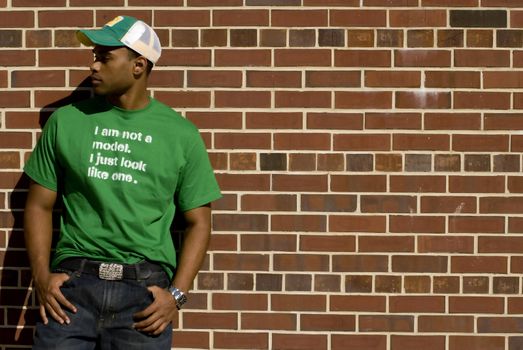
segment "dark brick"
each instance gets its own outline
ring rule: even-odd
[[[408,30],[407,35],[407,47],[430,47],[434,46],[434,34],[433,30],[423,29],[417,30]]]
[[[450,27],[469,27],[480,28],[484,27],[493,28],[507,28],[507,12],[504,10],[450,10]]]
[[[264,47],[285,47],[287,39],[287,31],[283,29],[262,29],[260,36],[261,36],[260,45]]]
[[[201,46],[205,47],[216,46],[220,47],[227,45],[227,39],[228,35],[226,29],[204,29],[201,33]]]
[[[520,155],[494,155],[494,172],[520,172]]]
[[[172,31],[172,45],[175,47],[198,47],[198,43],[199,37],[197,30],[187,30],[177,29]]]
[[[493,47],[493,30],[467,30],[467,37],[466,42],[468,47]]]
[[[523,30],[498,30],[496,35],[497,39],[496,43],[498,47],[510,47],[519,48],[523,46]]]
[[[341,278],[339,275],[316,275],[314,281],[314,291],[333,292],[340,292]]]
[[[519,278],[515,277],[493,277],[493,290],[495,294],[517,294],[519,291]]]
[[[229,273],[228,276],[227,285],[229,290],[253,290],[254,286],[254,279],[252,274],[234,273]]]
[[[432,156],[423,154],[406,154],[405,157],[405,171],[424,172],[430,172],[432,165]]]
[[[285,291],[311,291],[312,285],[312,275],[294,274],[286,274],[285,279]]]
[[[366,29],[356,29],[348,31],[347,45],[349,47],[374,47],[374,31]]]
[[[282,276],[275,274],[256,274],[256,291],[282,291]]]
[[[236,47],[252,47],[257,46],[257,30],[253,29],[232,29],[230,32],[230,40],[231,46]]]
[[[489,155],[466,155],[465,158],[465,171],[491,171],[490,157]]]
[[[376,276],[375,283],[375,293],[401,293],[402,280],[401,276],[396,276],[382,275],[380,276]]]
[[[464,43],[464,30],[449,30],[443,29],[445,30],[438,30],[437,35],[437,47],[463,47]]]
[[[260,154],[260,166],[261,170],[269,171],[280,170],[287,170],[287,159],[286,154],[280,153],[268,153],[266,154]]]
[[[22,45],[22,31],[20,30],[0,30],[0,47],[21,47]]]
[[[319,46],[328,46],[341,47],[345,46],[345,31],[341,29],[320,29],[319,32],[318,42]]]
[[[362,275],[361,276],[357,275],[353,275],[351,276],[347,276],[346,281],[346,293],[368,293],[372,292],[372,276]]]
[[[246,5],[249,6],[300,6],[301,4],[301,0],[246,0]]]
[[[289,45],[292,47],[311,47],[315,46],[316,42],[316,31],[313,29],[305,29],[301,30],[289,30]]]
[[[387,30],[377,30],[377,47],[403,47],[403,30]]]
[[[77,38],[76,37],[76,31],[74,30],[55,30],[54,43],[55,47],[80,47],[81,45]]]
[[[347,171],[372,171],[374,162],[372,154],[348,154],[347,157]]]
[[[471,276],[469,277],[463,277],[463,293],[484,294],[489,293],[489,278],[484,276]]]
[[[461,169],[461,159],[460,155],[436,155],[435,158],[434,163],[435,171],[460,171]]]

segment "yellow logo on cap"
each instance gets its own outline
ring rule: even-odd
[[[116,17],[112,20],[110,22],[106,23],[106,26],[110,26],[111,27],[118,23],[124,19],[122,16],[118,16]]]

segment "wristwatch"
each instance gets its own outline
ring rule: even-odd
[[[182,291],[175,287],[170,286],[168,290],[170,290],[169,291],[173,297],[176,303],[177,308],[179,311],[182,307],[187,301],[187,297]]]

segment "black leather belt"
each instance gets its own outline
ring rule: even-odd
[[[121,280],[125,279],[132,280],[140,280],[147,279],[154,272],[161,272],[165,270],[159,265],[146,261],[135,264],[120,264],[116,263],[95,261],[81,258],[74,258],[70,259],[67,259],[59,264],[59,268],[86,274],[95,275],[104,280]]]

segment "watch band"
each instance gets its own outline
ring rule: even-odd
[[[169,291],[173,297],[176,303],[177,308],[179,311],[182,307],[187,301],[187,296],[182,291],[175,287],[169,287]]]

